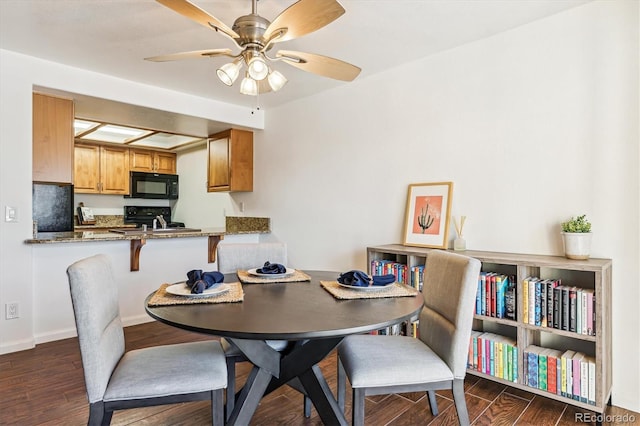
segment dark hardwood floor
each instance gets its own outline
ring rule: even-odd
[[[0,425],[86,425],[88,411],[82,367],[77,339],[73,338],[39,345],[34,349],[0,356]],[[472,425],[531,425],[542,426],[586,424],[576,419],[583,411],[561,403],[500,384],[468,375],[465,383],[468,408]],[[421,393],[369,397],[366,402],[366,425],[458,425],[451,392],[438,392],[439,415],[434,418],[428,409],[425,395]],[[210,406],[207,402],[189,403],[118,411],[113,415],[112,425],[203,425],[211,423]],[[263,399],[251,425],[318,425],[322,424],[314,409],[310,420],[302,416],[302,395],[287,387],[274,392]],[[210,337],[180,330],[155,322],[125,328],[127,350],[148,346],[209,339]],[[336,358],[335,353],[321,363],[321,367],[334,393],[336,382]],[[609,406],[608,414],[614,416],[634,416],[635,424],[640,424],[640,414]],[[248,362],[238,365],[237,385],[243,384],[250,369]],[[350,421],[350,395],[347,401],[347,417]],[[621,424],[606,421],[602,424]]]

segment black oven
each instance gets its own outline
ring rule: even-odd
[[[173,200],[178,199],[178,175],[170,174],[149,173],[141,172],[130,172],[130,194],[125,197],[132,198],[155,199],[169,199]]]

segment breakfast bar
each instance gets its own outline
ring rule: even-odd
[[[94,231],[61,232],[39,233],[33,238],[25,241],[28,244],[41,244],[64,243],[99,241],[117,241],[130,240],[130,271],[139,271],[139,258],[141,249],[146,243],[146,239],[162,239],[185,238],[208,237],[208,259],[209,263],[215,262],[215,254],[218,243],[224,238],[225,232],[224,228],[197,229],[187,228],[150,229],[145,231],[138,228],[128,228],[124,229],[118,229]]]

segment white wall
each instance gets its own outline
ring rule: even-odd
[[[55,273],[56,281],[40,280],[42,263],[33,260],[33,247],[24,243],[32,234],[31,214],[32,138],[32,117],[31,94],[34,86],[56,89],[72,93],[82,94],[204,118],[250,128],[263,128],[264,116],[262,112],[254,113],[251,109],[227,104],[69,67],[0,49],[0,208],[4,211],[5,206],[17,207],[18,223],[0,222],[0,306],[3,312],[5,303],[18,301],[20,308],[20,318],[8,320],[0,314],[0,353],[34,347],[35,337],[44,334],[38,327],[43,322],[36,322],[35,306],[37,297],[42,295],[48,285],[59,290],[62,280],[66,285],[66,278]],[[42,312],[38,312],[38,318],[42,318]],[[57,245],[59,249],[64,250],[64,246]]]
[[[255,192],[233,196],[236,202],[245,201],[246,215],[259,214],[271,217],[273,230],[288,244],[290,262],[302,268],[346,270],[366,267],[365,246],[401,242],[407,184],[423,182],[454,181],[453,216],[466,215],[466,246],[472,249],[541,254],[562,254],[559,223],[573,215],[586,213],[594,225],[592,256],[613,258],[613,336],[614,404],[640,412],[640,270],[639,124],[638,1],[597,1],[481,41],[475,42],[345,86],[339,89],[268,111],[265,129],[256,142]]]
[[[236,208],[228,192],[221,193],[207,192],[207,147],[205,145],[179,153],[177,167],[180,174],[179,188],[180,194],[179,198],[172,213],[175,220],[184,222],[189,227],[203,228],[214,227],[225,227],[225,215],[235,215]]]
[[[264,131],[255,135],[255,180],[253,193],[230,195],[229,207],[244,201],[247,215],[270,216],[273,231],[288,244],[289,262],[300,268],[345,270],[365,267],[365,246],[401,241],[407,184],[447,180],[454,181],[453,215],[467,214],[466,236],[469,249],[551,254],[562,253],[557,224],[571,215],[586,213],[594,224],[593,256],[613,258],[614,404],[640,412],[640,269],[640,185],[638,51],[638,2],[620,0],[595,2],[460,48],[454,49],[268,112]],[[32,270],[32,253],[35,249],[22,243],[31,234],[31,90],[33,84],[205,117],[222,113],[221,105],[141,85],[0,51],[0,206],[18,206],[20,222],[11,225],[0,221],[0,306],[8,301],[20,301],[22,310],[20,320],[0,321],[0,352],[32,345],[35,338],[33,304],[36,274]],[[185,155],[177,166],[196,160]],[[262,127],[262,123],[244,122],[249,127]],[[193,217],[194,227],[206,219]],[[409,84],[409,76],[417,77],[418,83]]]

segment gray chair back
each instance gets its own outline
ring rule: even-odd
[[[424,307],[419,316],[419,338],[433,350],[446,362],[456,378],[460,379],[465,377],[469,343],[475,306],[475,299],[478,279],[481,265],[478,260],[453,253],[437,250],[428,252],[426,263],[423,289]]]
[[[69,266],[67,270],[81,354],[88,397],[90,403],[102,400],[111,375],[125,351],[124,334],[119,311],[118,294],[110,260],[106,255],[97,255],[76,262]]]
[[[274,263],[278,263],[287,266],[287,248],[286,243],[280,242],[258,243],[222,243],[217,246],[217,256],[218,270],[223,273],[232,273],[238,270],[246,270],[262,266],[267,261]]]

